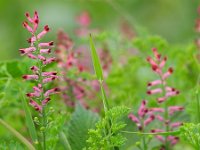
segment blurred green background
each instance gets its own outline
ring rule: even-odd
[[[36,10],[38,11],[41,19],[41,24],[44,25],[48,23],[52,30],[51,35],[55,40],[56,31],[60,28],[62,28],[71,35],[73,36],[74,32],[74,29],[77,25],[75,17],[83,11],[89,11],[92,17],[92,27],[101,29],[102,30],[115,30],[119,28],[120,21],[125,18],[136,29],[141,28],[150,33],[160,35],[168,40],[168,42],[175,44],[180,44],[190,42],[194,40],[196,36],[194,29],[195,22],[195,18],[197,18],[197,12],[198,0],[55,0],[36,0],[32,1],[28,0],[0,0],[0,52],[1,50],[0,60],[6,60],[15,58],[19,58],[18,49],[24,47],[28,34],[22,27],[22,23],[25,19],[24,13],[28,10],[31,14]]]

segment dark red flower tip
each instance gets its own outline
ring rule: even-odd
[[[50,30],[47,24],[46,26],[45,24],[44,29],[44,30],[48,32]]]
[[[30,43],[31,43],[31,38],[27,39],[27,42]]]
[[[144,108],[144,112],[147,113],[148,111],[147,107],[145,110]]]
[[[24,21],[23,23],[23,27],[25,27],[25,29],[28,25],[28,22]]]
[[[171,66],[168,70],[169,73],[173,73],[173,68]]]
[[[174,88],[170,89],[173,91],[176,91],[176,89]]]
[[[19,50],[21,54],[24,54],[26,52],[23,50]]]
[[[146,101],[144,99],[142,102],[143,105],[146,105]]]
[[[180,91],[176,91],[177,96],[179,93],[180,95]]]
[[[27,93],[26,95],[27,97],[31,97],[31,93]]]
[[[166,56],[163,58],[166,62],[167,60],[167,58]]]
[[[141,125],[138,125],[138,130],[142,131],[143,129]]]
[[[48,49],[48,53],[51,53],[51,49],[52,48]]]
[[[147,86],[151,86],[153,84],[149,82],[148,84],[147,82]]]
[[[153,115],[150,116],[151,119],[155,119],[155,116]]]
[[[152,70],[155,71],[158,69],[158,66],[154,65],[152,65]]]
[[[54,90],[54,91],[59,92],[60,90],[61,89],[56,87]]]
[[[27,79],[27,75],[23,75],[22,77],[23,79]]]
[[[27,11],[25,14],[26,17],[30,17],[30,15]]]
[[[152,94],[150,90],[149,89],[146,93],[149,95],[151,95]]]
[[[150,131],[153,133],[155,133],[155,130],[153,129]]]
[[[149,62],[151,59],[151,57],[149,56],[145,59]]]
[[[54,44],[54,42],[52,40],[50,43],[49,41],[49,46],[53,46]]]
[[[34,22],[34,23],[38,24],[39,23],[39,19],[35,19]]]

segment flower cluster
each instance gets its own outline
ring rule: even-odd
[[[133,114],[132,113],[128,115],[129,119],[130,119],[134,122],[135,122],[137,126],[140,131],[144,131],[145,127],[155,119],[155,117],[151,110],[150,109],[146,107],[147,103],[147,101],[145,100],[143,100],[140,107],[139,106],[138,113],[138,117],[137,117]]]
[[[64,31],[60,30],[57,35],[56,54],[58,58],[58,64],[62,71],[63,79],[62,77],[63,83],[60,87],[60,88],[62,92],[62,96],[65,102],[68,106],[74,107],[76,100],[80,100],[79,101],[85,108],[89,108],[89,106],[86,102],[85,100],[87,95],[86,90],[84,86],[85,84],[85,79],[84,81],[81,77],[77,77],[77,79],[72,79],[69,77],[68,76],[69,71],[70,73],[70,69],[76,69],[78,72],[79,73],[87,69],[85,67],[80,61],[81,54],[80,52],[73,49],[73,42],[69,37]]]
[[[31,70],[33,74],[29,75],[23,75],[23,79],[28,80],[35,80],[37,84],[33,87],[33,92],[28,93],[26,94],[29,99],[29,101],[30,105],[34,107],[36,111],[42,113],[44,108],[50,100],[50,95],[59,92],[59,88],[54,88],[47,90],[45,90],[45,86],[48,82],[49,83],[58,78],[57,73],[57,72],[52,71],[48,72],[44,72],[44,67],[49,64],[57,60],[56,59],[55,57],[47,57],[50,55],[52,46],[53,46],[53,41],[42,43],[40,41],[50,30],[47,24],[44,26],[43,31],[37,34],[38,25],[40,20],[39,19],[38,14],[35,10],[34,16],[32,17],[31,18],[29,13],[26,13],[26,17],[29,22],[25,21],[23,23],[24,28],[28,30],[31,34],[31,38],[27,39],[28,43],[30,43],[30,47],[26,48],[23,48],[19,50],[21,54],[26,56],[36,61],[36,65],[30,67],[30,71]]]
[[[179,111],[183,111],[184,108],[181,106],[168,106],[167,107],[166,102],[171,97],[178,95],[180,92],[176,89],[170,86],[168,86],[167,81],[168,77],[173,73],[173,69],[172,67],[168,68],[166,72],[164,71],[164,67],[166,63],[167,59],[167,57],[162,57],[158,52],[156,48],[154,48],[152,49],[154,56],[154,58],[150,57],[147,57],[147,60],[150,64],[152,68],[153,72],[155,72],[159,77],[159,79],[148,83],[147,86],[148,87],[147,94],[150,95],[157,95],[157,99],[158,105],[164,102],[165,106],[164,108],[150,108],[153,110],[158,110],[159,114],[163,114],[162,116],[160,115],[156,117],[159,121],[161,121],[166,128],[165,132],[166,131],[172,131],[173,129],[178,127],[182,125],[182,123],[180,122],[174,122],[176,123],[171,122],[171,118],[174,113]],[[167,136],[165,139],[163,136],[157,135],[156,137],[163,143],[173,146],[174,145],[178,142],[179,138],[175,136]],[[154,130],[151,131],[153,132],[165,131],[162,129],[156,129]],[[163,148],[164,150],[164,145]]]
[[[197,33],[200,33],[200,7],[199,6],[197,11],[199,16],[198,20],[197,18],[196,21],[195,29]],[[197,44],[198,49],[200,49],[200,40],[199,37],[196,41],[196,46]]]

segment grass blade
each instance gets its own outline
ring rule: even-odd
[[[22,101],[24,109],[26,116],[26,124],[30,135],[32,139],[33,143],[38,143],[37,133],[36,130],[32,117],[30,112],[29,109],[27,102],[25,99],[23,95],[20,97],[22,97]]]
[[[2,125],[7,129],[16,137],[26,146],[28,146],[26,147],[30,150],[36,150],[30,142],[25,138],[17,131],[4,121],[1,119],[0,120],[0,124]]]
[[[62,143],[66,150],[72,150],[72,149],[69,143],[67,138],[63,132],[62,131],[59,135],[60,137],[60,141],[61,139]]]
[[[103,76],[102,69],[100,63],[99,58],[96,51],[92,38],[91,33],[90,35],[90,46],[92,58],[94,69],[98,80],[101,82],[103,81]]]

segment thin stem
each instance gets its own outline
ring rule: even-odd
[[[176,130],[178,131],[163,132],[150,133],[138,132],[125,131],[121,131],[121,132],[131,134],[145,135],[176,135],[180,133],[180,130]]]
[[[167,120],[166,125],[166,130],[168,133],[169,129],[169,125],[168,120],[169,120],[168,111],[168,107],[166,101],[164,104],[164,117],[166,122]],[[164,92],[163,95],[164,97],[166,95],[165,86],[165,82],[162,77],[162,74],[159,74],[160,80],[161,78],[162,86],[162,91]],[[166,148],[165,146],[166,150],[170,149],[169,148],[169,144],[168,139],[167,141],[168,136],[165,136],[165,144]]]
[[[43,150],[46,150],[46,132],[47,122],[46,117],[45,106],[42,105],[42,128],[45,128],[41,130],[42,132],[42,136]],[[43,79],[42,75],[43,69],[43,62],[39,59],[37,59],[37,63],[39,68],[38,73],[38,84],[41,84],[42,89],[41,96],[40,95],[39,99],[42,104],[42,100],[44,99],[44,92]],[[37,55],[40,54],[40,48],[38,46],[39,42],[40,41],[36,38]],[[38,36],[34,36],[36,37]]]
[[[197,115],[198,119],[197,117],[198,123],[200,123],[200,108],[199,104],[200,106],[199,97],[199,93],[197,91],[196,95],[197,105]]]
[[[148,150],[147,149],[146,139],[144,135],[142,135],[142,139],[143,147],[144,150]],[[144,127],[144,119],[143,118],[141,119],[142,125],[142,132],[141,130],[142,133],[145,132]]]

